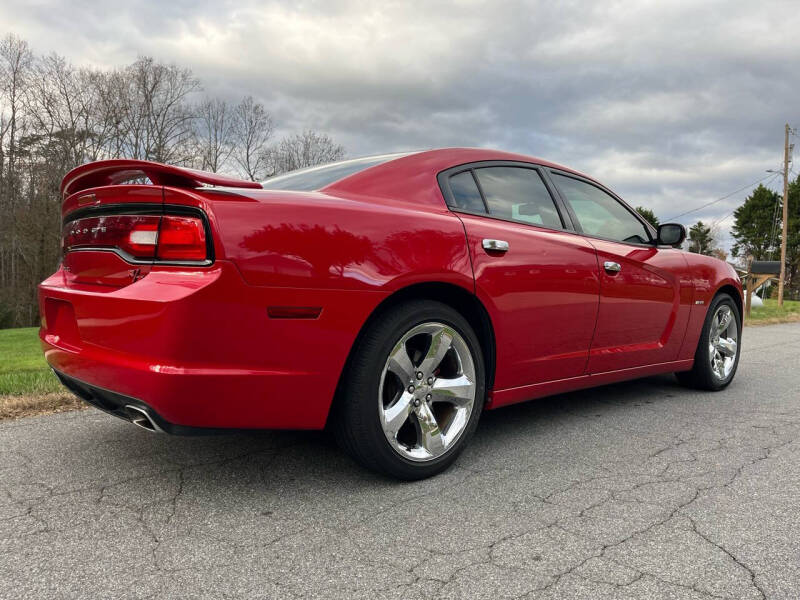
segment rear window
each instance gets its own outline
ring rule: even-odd
[[[273,190],[308,191],[321,189],[339,180],[369,168],[411,154],[409,153],[395,153],[373,156],[348,160],[297,170],[270,178],[261,183],[264,189]]]
[[[452,194],[455,206],[461,209],[479,212],[485,212],[485,206],[482,197],[474,179],[471,171],[465,171],[452,176],[449,181]]]

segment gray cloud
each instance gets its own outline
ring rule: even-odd
[[[38,52],[59,52],[74,62],[108,66],[123,64],[142,54],[192,67],[210,94],[234,97],[252,93],[270,108],[282,133],[309,127],[328,132],[354,155],[403,149],[459,145],[496,147],[549,158],[595,176],[633,203],[652,207],[662,219],[684,212],[764,176],[765,169],[777,167],[781,158],[783,122],[800,122],[796,70],[800,60],[800,17],[793,2],[522,2],[373,2],[341,1],[261,2],[254,0],[207,3],[147,0],[105,3],[4,0],[3,28],[27,38]],[[681,219],[717,221],[732,211],[746,196],[746,191]]]

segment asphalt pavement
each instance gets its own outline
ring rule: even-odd
[[[701,393],[682,389],[671,376],[657,377],[544,399],[484,414],[473,442],[451,470],[426,482],[400,483],[361,471],[320,432],[263,432],[199,438],[156,436],[93,409],[0,423],[0,597],[5,598],[443,598],[592,598],[796,598],[800,596],[800,323],[746,328],[739,375],[725,392]]]

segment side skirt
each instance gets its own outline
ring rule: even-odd
[[[658,374],[685,371],[691,369],[693,365],[693,359],[688,359],[630,368],[621,370],[591,374],[570,378],[493,391],[486,408],[491,409],[551,395],[649,376]]]

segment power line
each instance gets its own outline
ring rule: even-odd
[[[733,215],[736,210],[735,208],[734,210],[722,217],[712,222],[710,227],[714,227],[728,218]]]
[[[737,207],[723,217],[716,220],[711,224],[711,228],[722,222],[734,214],[739,207]],[[781,173],[773,173],[767,176],[772,178],[770,180],[766,185],[770,185]],[[737,191],[742,191],[741,189]],[[758,183],[760,182],[755,182]],[[689,213],[684,213],[687,214]]]
[[[724,196],[704,204],[694,209],[690,210],[669,218],[665,221],[672,221],[681,217],[698,211],[709,206],[726,199],[746,189],[750,188],[772,176],[769,172],[766,176],[752,183],[742,187]]]

